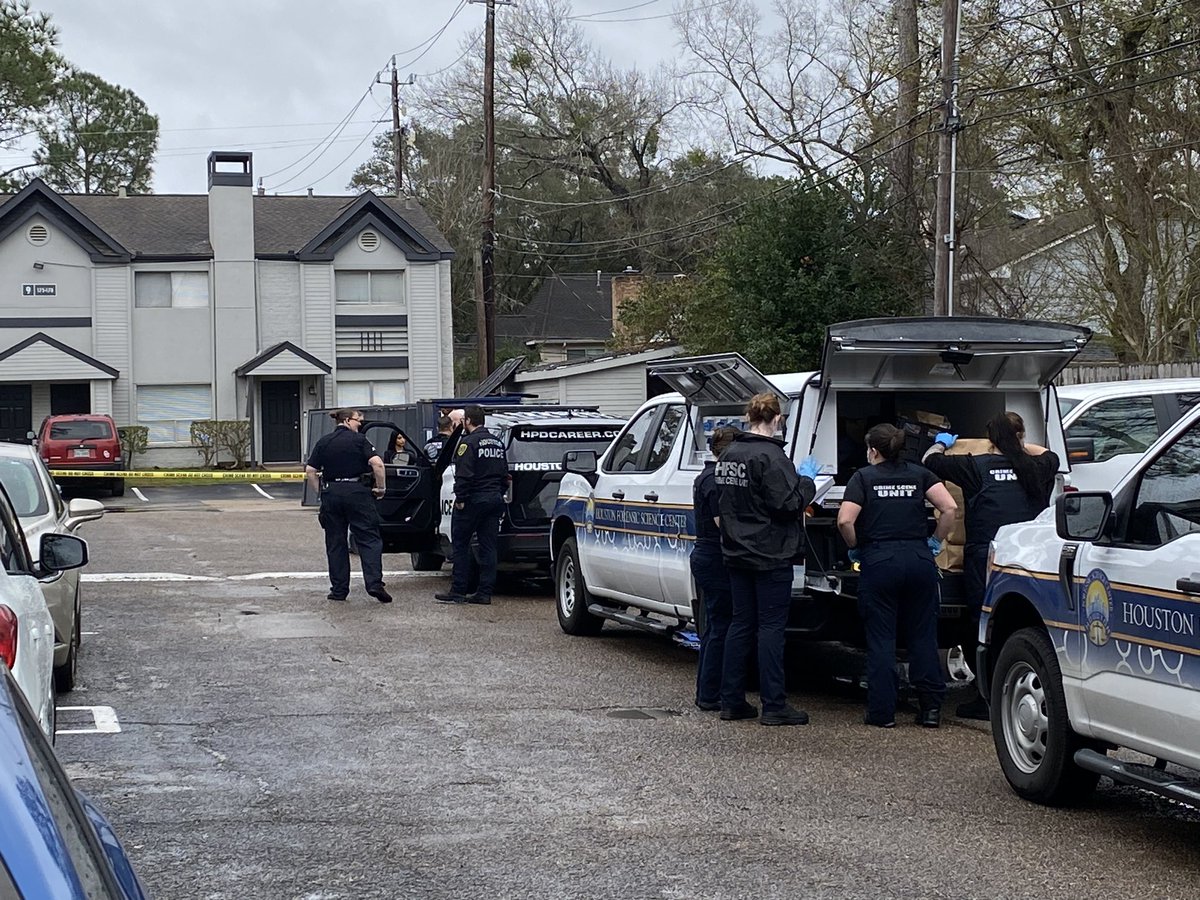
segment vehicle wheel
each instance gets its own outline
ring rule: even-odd
[[[560,626],[565,633],[578,636],[593,636],[600,633],[605,620],[590,613],[587,608],[591,598],[586,586],[578,560],[578,550],[575,538],[569,538],[560,549],[556,565],[555,581],[556,609]]]
[[[993,737],[1001,767],[1013,790],[1024,799],[1047,805],[1067,805],[1079,801],[1094,789],[1099,776],[1078,767],[1074,762],[1074,753],[1085,743],[1071,729],[1057,656],[1046,634],[1038,628],[1023,628],[1009,637],[1001,648],[992,682],[991,699]]]
[[[414,571],[427,572],[434,572],[442,570],[445,559],[439,554],[431,552],[414,552],[410,554],[411,560],[411,567]]]
[[[78,624],[77,624],[70,641],[67,658],[63,665],[55,668],[53,672],[53,678],[56,693],[63,694],[69,693],[74,690],[76,683],[78,656]]]
[[[123,478],[115,478],[110,484],[111,495],[114,497],[120,497],[124,496],[125,490],[125,483]]]

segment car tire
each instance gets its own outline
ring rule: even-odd
[[[1012,789],[1023,798],[1043,805],[1062,806],[1079,802],[1095,788],[1099,776],[1075,765],[1074,753],[1086,744],[1071,728],[1057,655],[1047,635],[1041,628],[1023,628],[1009,636],[1000,650],[991,685],[992,733],[1001,768]]]
[[[436,572],[442,569],[445,559],[442,555],[431,552],[413,552],[410,554],[411,562],[411,567],[413,571],[424,572]]]
[[[55,667],[53,674],[54,686],[56,694],[67,694],[75,689],[77,678],[78,652],[80,631],[79,620],[79,603],[77,590],[75,605],[75,623],[70,640],[67,659],[61,666]]]
[[[587,608],[591,600],[578,560],[578,549],[576,539],[572,537],[566,540],[560,548],[555,568],[555,606],[560,627],[567,634],[577,636],[595,636],[603,629],[604,619],[590,613]]]
[[[110,484],[110,489],[112,497],[122,497],[125,493],[125,483],[123,478],[115,478]]]

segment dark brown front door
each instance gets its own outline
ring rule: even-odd
[[[31,385],[18,385],[0,385],[0,441],[28,442],[28,434],[32,429],[32,394]]]
[[[262,459],[263,463],[280,462],[294,462],[300,459],[300,387],[298,381],[263,381],[260,386],[262,433]]]

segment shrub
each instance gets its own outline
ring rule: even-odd
[[[217,440],[218,427],[220,423],[216,420],[196,420],[191,423],[189,431],[191,445],[196,448],[202,459],[202,466],[206,468],[212,467],[217,455],[219,447]]]
[[[125,457],[125,463],[126,469],[132,469],[135,455],[145,453],[148,445],[148,426],[127,425],[118,427],[118,434],[121,441]]]

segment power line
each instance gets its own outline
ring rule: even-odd
[[[413,77],[420,78],[430,78],[448,71],[456,66],[470,53],[476,49],[483,35],[482,29],[475,36],[459,56],[451,63],[441,68],[431,72],[417,74]]]
[[[1164,145],[1155,145],[1115,154],[1106,154],[1094,158],[1035,161],[1031,159],[1015,160],[1006,168],[990,169],[984,168],[960,169],[960,174],[991,174],[1010,175],[1014,177],[1028,176],[1028,172],[1013,171],[1013,167],[1020,163],[1028,163],[1034,168],[1054,168],[1084,165],[1102,165],[1108,161],[1158,153],[1164,153],[1200,147],[1200,138]]]
[[[661,0],[643,0],[645,1],[633,5],[605,10],[601,10],[590,13],[584,13],[566,17],[570,20],[580,20],[587,19],[597,16],[603,16],[643,8],[661,2]]]
[[[404,50],[400,51],[393,55],[393,58],[403,56],[417,51],[426,46],[429,42],[437,39],[462,11],[466,4],[466,0],[460,0],[459,4],[454,10],[448,20],[435,32],[417,44]],[[411,63],[405,63],[405,65],[411,65]]]
[[[369,139],[377,132],[378,126],[386,121],[382,116],[375,123],[373,128],[364,135],[345,157],[342,158],[337,164],[324,174],[319,177],[311,180],[313,184],[317,184],[332,175],[346,163],[359,149]],[[274,193],[295,193],[306,188],[301,188],[288,191],[281,191],[275,190]]]
[[[428,39],[428,44],[420,54],[411,60],[407,60],[404,64],[405,67],[413,66],[432,50],[449,26],[465,8],[467,4],[467,0],[461,0],[458,6],[451,15],[449,19]]]
[[[692,12],[699,12],[725,5],[725,0],[718,0],[712,3],[690,9],[670,13],[647,16],[627,18],[603,19],[590,18],[579,20],[586,24],[623,23],[641,22],[676,17],[676,15],[685,15]]]

